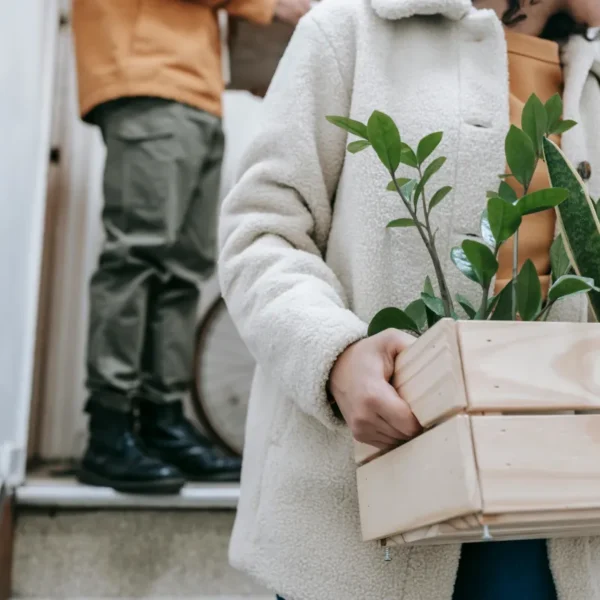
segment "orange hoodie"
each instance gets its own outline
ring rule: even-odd
[[[276,0],[73,0],[73,23],[78,79],[80,111],[84,119],[96,105],[112,99],[135,96],[151,96],[175,100],[221,116],[221,97],[224,86],[222,75],[220,34],[216,10],[224,7],[229,14],[266,25],[272,21]]]

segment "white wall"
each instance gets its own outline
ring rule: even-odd
[[[32,381],[38,294],[45,198],[45,187],[49,147],[50,103],[54,55],[53,50],[55,34],[58,27],[58,16],[54,0],[3,1],[0,16],[0,147],[0,442],[12,441],[20,450],[26,447],[27,423]],[[13,455],[17,470],[22,473],[23,462]]]

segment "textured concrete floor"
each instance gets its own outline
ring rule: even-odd
[[[191,598],[206,600],[237,600],[239,596],[260,600],[271,595],[227,564],[227,548],[234,515],[231,511],[120,511],[61,511],[55,515],[38,511],[20,511],[17,523],[13,593],[17,598],[88,599],[115,598]]]

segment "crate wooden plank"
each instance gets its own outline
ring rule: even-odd
[[[375,447],[355,440],[354,443],[354,450],[355,462],[359,465],[364,464],[385,453],[385,452]]]
[[[474,412],[500,411],[505,412],[592,410],[600,408],[600,324],[582,323],[469,322],[459,322],[457,325],[469,411]]]
[[[483,526],[488,525],[487,533],[492,540],[538,539],[587,536],[600,534],[600,509],[577,511],[549,511],[537,513],[517,513],[489,516],[474,514],[406,532],[390,539],[391,543],[399,545],[428,545],[466,543],[484,541],[485,533]]]
[[[551,510],[600,508],[600,415],[530,415],[526,416],[472,416],[471,420],[484,512],[488,514]]]
[[[481,510],[481,497],[477,477],[469,418],[467,415],[456,415],[448,421],[423,434],[414,440],[358,468],[357,475],[359,502],[363,539],[368,540],[379,539],[423,526],[474,513]]]
[[[395,368],[394,385],[401,397],[409,403],[415,415],[423,427],[427,428],[449,416],[465,410],[467,402],[462,372],[457,334],[457,323],[450,319],[444,319],[421,337],[398,357]]]

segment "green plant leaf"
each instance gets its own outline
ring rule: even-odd
[[[533,143],[527,134],[513,125],[510,129],[506,138],[505,147],[507,163],[512,173],[521,184],[526,187],[530,184],[536,165],[536,155]]]
[[[542,142],[547,130],[548,120],[546,109],[538,96],[532,94],[529,98],[524,107],[522,115],[522,126],[523,130],[529,137],[533,143],[534,150],[537,156],[541,158],[542,152]]]
[[[523,197],[517,202],[516,207],[523,216],[554,208],[559,205],[567,199],[569,195],[569,191],[562,188],[555,187],[537,191]]]
[[[571,269],[571,265],[569,257],[566,251],[562,236],[563,235],[558,235],[553,242],[551,247],[550,254],[551,264],[552,280],[555,281],[568,274]]]
[[[417,299],[409,304],[406,308],[405,312],[417,325],[420,331],[424,330],[427,324],[427,316],[426,307],[422,299]]]
[[[436,191],[430,201],[428,209],[429,213],[434,208],[454,189],[450,186],[444,186]]]
[[[485,209],[482,214],[480,224],[481,234],[483,239],[488,246],[495,248],[496,246],[496,240],[493,234],[490,224],[488,215],[488,211],[489,210]],[[504,201],[496,197],[497,200],[504,203]]]
[[[372,336],[388,329],[396,329],[408,331],[415,333],[420,333],[418,326],[405,312],[397,308],[389,307],[378,312],[371,321],[368,328],[368,335]]]
[[[326,118],[329,122],[346,131],[364,139],[368,141],[368,131],[366,125],[358,121],[346,117],[336,116],[327,116]]]
[[[559,123],[561,119],[563,111],[563,102],[561,96],[557,93],[546,102],[545,107],[547,118],[547,128],[546,133],[551,133]]]
[[[569,191],[569,198],[557,207],[561,225],[564,245],[576,273],[583,276],[592,278],[596,282],[600,282],[600,222],[594,205],[581,178],[562,152],[560,148],[549,139],[544,139],[544,146],[545,155],[551,182],[553,186],[564,188]],[[589,294],[590,305],[597,320],[600,320],[600,293],[593,290]]]
[[[462,244],[462,249],[467,259],[470,264],[475,275],[475,280],[483,287],[488,286],[491,282],[497,271],[499,266],[494,254],[489,247],[479,242],[472,240],[465,240]]]
[[[370,142],[363,140],[358,140],[348,144],[347,149],[349,152],[355,154],[371,146]]]
[[[431,178],[439,171],[446,161],[446,157],[438,157],[429,164],[426,168],[421,179],[418,183],[415,189],[415,198],[419,198],[425,186]]]
[[[513,188],[505,181],[501,181],[499,188],[498,196],[507,202],[513,204],[517,202],[518,198],[517,194]]]
[[[571,120],[563,120],[558,123],[551,132],[551,134],[561,135],[562,134],[577,126],[578,122]]]
[[[468,299],[460,294],[456,294],[456,300],[463,309],[467,315],[469,319],[473,320],[476,315],[477,311]]]
[[[386,227],[389,228],[401,228],[412,227],[416,226],[416,222],[411,218],[402,218],[393,220],[388,223]]]
[[[435,296],[435,292],[430,278],[429,276],[426,276],[424,284],[423,294],[424,293],[430,296]]]
[[[409,182],[415,180],[412,180],[408,178],[398,178],[395,180],[400,188],[401,188]],[[396,186],[393,180],[387,186],[387,191],[397,192]],[[415,183],[416,185],[416,180]]]
[[[493,198],[488,201],[487,216],[493,239],[497,245],[501,244],[508,240],[518,229],[522,221],[522,217],[520,211],[515,205],[511,204],[500,198]]]
[[[498,192],[494,191],[487,191],[486,194],[486,198],[489,199],[496,197],[500,197]]]
[[[593,279],[574,275],[563,275],[553,284],[548,293],[548,297],[550,301],[556,301],[565,297],[594,290],[599,291],[595,285]]]
[[[392,175],[395,173],[400,163],[401,153],[402,149],[400,135],[397,126],[389,115],[379,111],[374,111],[369,119],[367,126],[368,138],[381,161]]]
[[[517,306],[519,314],[524,321],[533,321],[541,309],[542,301],[542,292],[539,277],[535,266],[529,258],[523,266],[517,277]]]
[[[440,143],[443,137],[443,132],[435,132],[424,137],[419,143],[417,151],[417,158],[419,166],[423,164],[426,159],[433,153]]]
[[[467,277],[473,281],[479,283],[478,279],[472,266],[465,253],[462,248],[458,247],[454,247],[451,251],[451,258],[454,263],[459,270]]]
[[[445,315],[444,303],[441,299],[427,294],[422,292],[421,298],[427,308],[440,317],[444,317]]]
[[[494,299],[495,306],[493,307],[493,311],[491,316],[491,320],[502,321],[512,321],[512,294],[513,280],[511,280],[500,292]]]
[[[401,155],[400,162],[414,168],[418,168],[418,163],[417,158],[414,152],[410,146],[405,143],[401,143]]]

